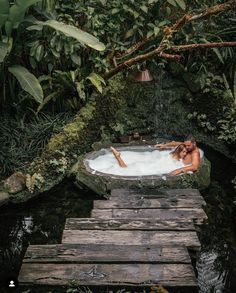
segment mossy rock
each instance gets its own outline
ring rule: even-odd
[[[136,189],[145,188],[155,188],[153,189],[172,188],[174,189],[179,188],[192,188],[205,189],[210,183],[210,173],[211,167],[210,163],[204,155],[201,161],[201,164],[198,170],[192,174],[184,174],[180,176],[171,177],[167,175],[161,176],[157,175],[139,176],[121,176],[109,174],[102,173],[94,170],[90,168],[87,160],[95,159],[97,156],[103,155],[109,151],[109,149],[103,149],[99,151],[92,152],[80,157],[79,161],[77,162],[76,169],[73,173],[76,173],[76,183],[81,186],[85,186],[98,194],[102,195],[109,196],[111,190],[118,188],[132,188]],[[154,149],[153,147],[141,146],[127,146],[118,148],[119,151],[125,150],[134,151],[150,151]]]

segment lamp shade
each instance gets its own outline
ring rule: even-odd
[[[143,70],[137,73],[138,74],[134,76],[134,80],[144,82],[148,81],[152,81],[153,79],[153,77],[148,69],[144,70]]]

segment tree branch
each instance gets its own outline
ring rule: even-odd
[[[137,50],[145,44],[147,44],[145,43],[153,38],[154,37],[150,37],[148,38],[146,37],[142,39],[127,49],[125,52],[121,53],[117,53],[116,58],[116,59],[120,59],[125,57],[126,56],[131,54]]]
[[[201,48],[207,48],[220,47],[229,46],[235,46],[233,42],[210,43],[173,46],[171,48],[167,48],[166,42],[173,34],[181,29],[186,22],[192,21],[214,14],[231,9],[236,7],[236,0],[231,0],[222,4],[214,5],[216,6],[209,7],[200,13],[194,15],[189,13],[186,14],[179,19],[170,27],[166,27],[164,30],[164,35],[160,43],[156,47],[155,49],[147,53],[138,55],[127,60],[119,64],[113,69],[112,69],[104,75],[104,79],[109,79],[123,69],[144,60],[150,59],[155,56],[163,57],[165,58],[169,58],[169,56],[179,56],[171,59],[179,60],[181,57],[178,55],[170,55],[163,52],[166,49],[170,49],[176,51],[184,51]],[[130,48],[134,48],[134,51],[141,47],[140,46],[145,44],[147,42],[137,43],[137,46],[134,45]]]
[[[205,49],[209,48],[224,47],[234,47],[236,46],[236,42],[212,42],[208,43],[204,43],[192,44],[185,45],[173,46],[169,49],[178,52],[187,51],[197,49]]]
[[[150,59],[155,56],[155,55],[163,58],[175,60],[180,61],[181,57],[180,55],[174,55],[162,52],[160,48],[156,48],[156,49],[148,53],[136,56],[136,57],[131,58],[128,60],[123,62],[116,67],[105,74],[103,76],[104,79],[109,79],[123,69],[128,67],[128,68],[132,65],[137,63],[141,61],[144,61]]]
[[[197,19],[205,17],[211,14],[215,14],[224,11],[229,10],[235,7],[236,5],[236,0],[231,0],[224,3],[213,6],[205,9],[206,10],[198,14],[192,15],[189,19],[189,21],[197,20]]]
[[[135,64],[141,61],[144,61],[152,58],[156,56],[163,58],[175,60],[180,61],[181,57],[180,55],[167,54],[167,53],[162,52],[160,48],[159,47],[154,50],[145,54],[139,55],[128,60],[118,65],[118,66],[107,73],[104,76],[105,79],[109,79],[123,69],[130,66]],[[174,50],[172,51],[180,52],[192,50],[197,49],[203,49],[219,47],[234,47],[236,46],[236,42],[214,42],[210,43],[207,43],[193,44],[174,46],[170,47],[169,50]]]
[[[170,37],[173,33],[179,30],[185,23],[203,18],[209,15],[214,14],[234,8],[236,5],[236,0],[230,0],[225,3],[216,5],[211,7],[207,8],[200,13],[196,14],[186,14],[175,22],[175,24],[170,27],[166,27],[165,30],[166,34],[165,35],[165,39]],[[126,56],[133,53],[146,44],[146,43],[155,38],[152,36],[148,38],[144,38],[133,45],[124,52],[116,55],[116,59],[124,58]]]

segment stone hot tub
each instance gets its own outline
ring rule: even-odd
[[[127,165],[127,168],[120,168],[110,149],[103,149],[89,153],[82,157],[77,165],[76,174],[76,180],[79,185],[84,185],[91,189],[97,193],[103,195],[109,194],[110,190],[116,188],[193,188],[204,189],[210,184],[210,163],[206,158],[202,150],[201,151],[201,163],[199,169],[193,173],[191,172],[176,176],[170,176],[169,173],[173,170],[184,166],[183,163],[172,158],[168,155],[172,149],[158,150],[152,146],[124,146],[115,148],[121,153],[121,156]]]

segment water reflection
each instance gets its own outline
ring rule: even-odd
[[[217,253],[213,251],[208,251],[210,252],[201,252],[197,263],[198,279],[199,289],[200,287],[199,293],[210,293],[208,292],[222,293],[224,288],[225,288],[225,279],[227,274],[227,270],[220,271],[216,268],[216,264],[219,257]]]
[[[49,193],[42,196],[24,205],[15,205],[2,208],[0,216],[0,279],[0,292],[3,287],[9,278],[17,278],[20,268],[22,260],[27,248],[31,244],[52,244],[61,242],[62,233],[65,223],[65,219],[68,217],[89,217],[93,202],[96,197],[92,192],[90,192],[79,190],[70,182],[66,181]]]
[[[210,160],[212,164],[212,181],[210,186],[202,193],[207,203],[207,205],[205,209],[208,216],[208,222],[201,227],[199,235],[202,246],[200,255],[197,264],[198,278],[200,290],[198,291],[201,293],[236,293],[236,256],[235,211],[235,206],[233,203],[235,195],[235,190],[230,182],[235,175],[235,166],[230,161],[211,150],[211,151],[205,147],[205,151],[206,155]]]

